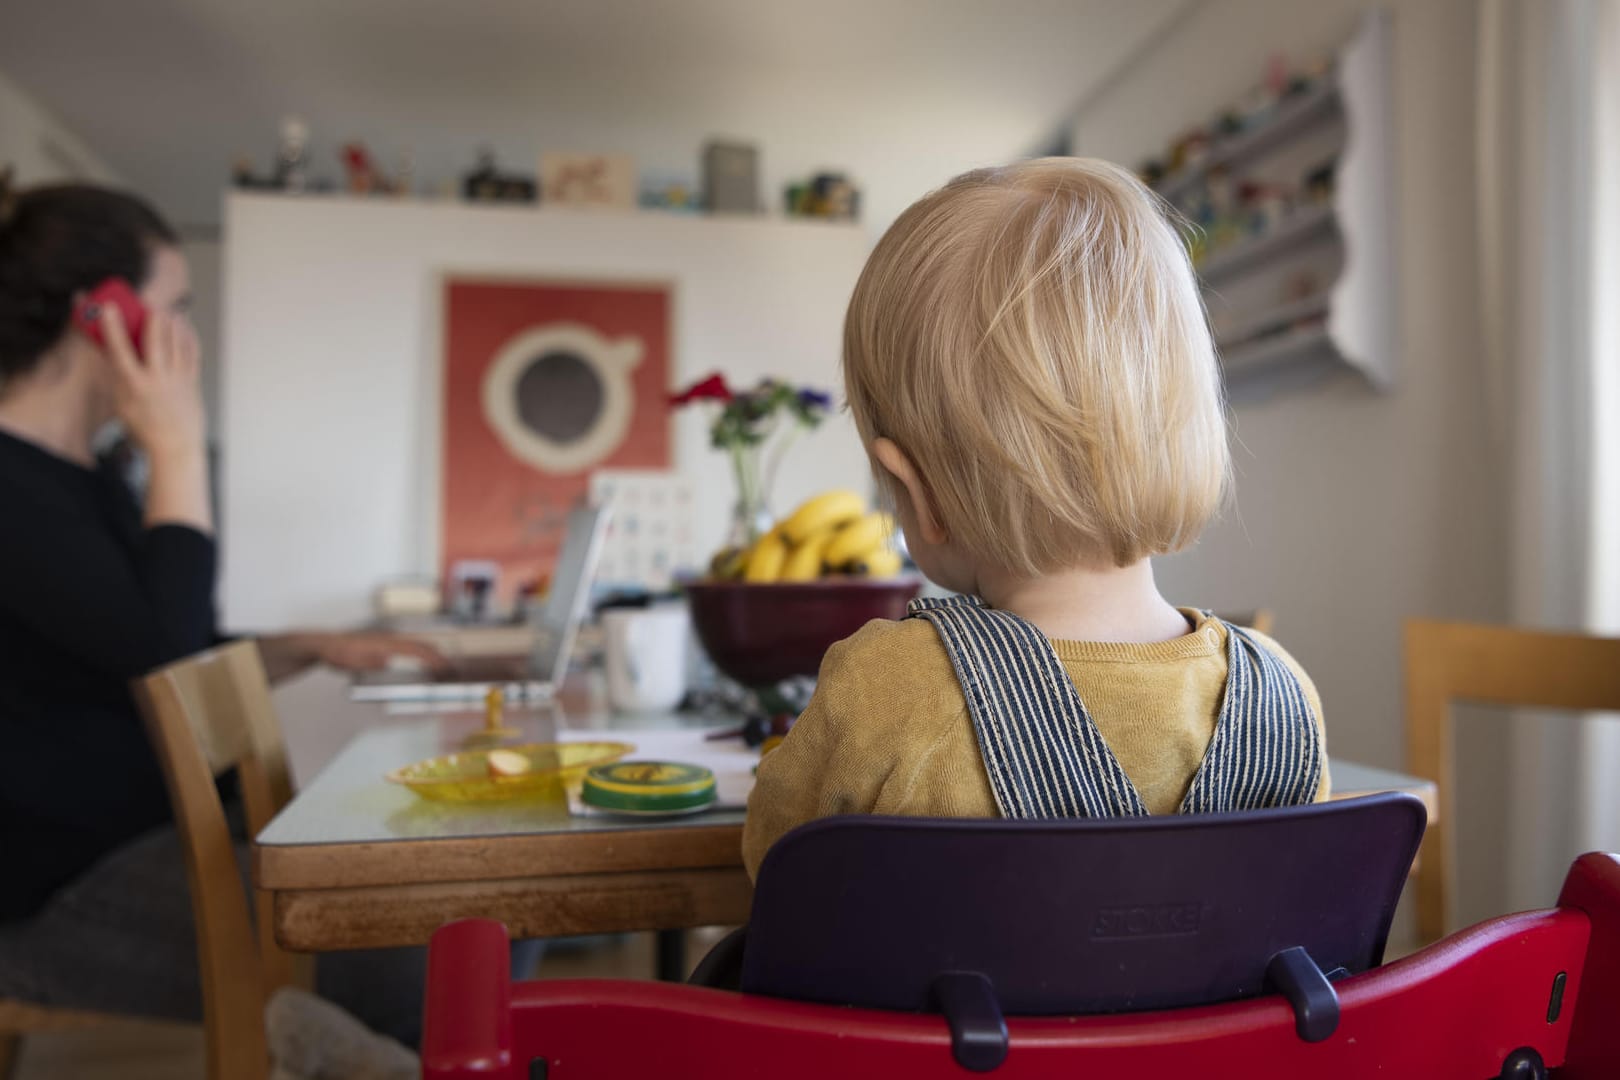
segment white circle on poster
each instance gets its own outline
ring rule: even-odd
[[[606,459],[624,443],[634,411],[634,391],[629,377],[644,355],[644,344],[634,336],[611,340],[590,327],[566,322],[528,328],[511,337],[498,349],[483,379],[482,392],[485,417],[505,448],[520,460],[550,474],[580,472]]]

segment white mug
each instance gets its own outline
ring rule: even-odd
[[[684,605],[641,609],[616,607],[602,612],[606,676],[609,702],[615,710],[626,712],[666,711],[676,707],[685,694],[689,617]]]

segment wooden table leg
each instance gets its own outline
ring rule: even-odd
[[[657,943],[656,960],[656,976],[659,980],[678,983],[685,981],[687,967],[686,960],[686,932],[682,930],[661,930],[656,932]]]

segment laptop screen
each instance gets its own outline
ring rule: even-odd
[[[560,683],[565,673],[575,633],[585,614],[608,522],[609,510],[605,507],[582,507],[569,513],[565,539],[559,555],[546,603],[537,613],[531,667],[532,676],[556,685]]]

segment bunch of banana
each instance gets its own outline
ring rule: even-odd
[[[711,566],[716,576],[756,583],[812,581],[827,575],[886,577],[900,572],[902,560],[891,544],[895,526],[889,515],[869,511],[864,499],[852,491],[832,491],[810,499],[746,550],[722,552]]]

